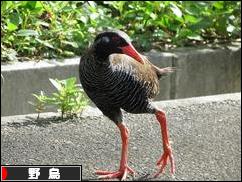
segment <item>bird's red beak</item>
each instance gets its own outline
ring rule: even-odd
[[[141,63],[142,64],[144,64],[143,60],[141,56],[136,50],[133,46],[134,45],[130,44],[129,45],[122,47],[121,48],[124,54],[125,54],[133,58],[137,61]]]

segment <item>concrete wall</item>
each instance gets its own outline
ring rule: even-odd
[[[156,98],[156,100],[163,100],[215,94],[228,93],[241,91],[241,45],[224,48],[212,49],[205,48],[195,49],[184,48],[168,53],[164,53],[153,51],[144,54],[149,57],[153,63],[160,67],[173,66],[177,67],[177,72],[165,78],[160,81],[160,93]],[[2,65],[1,69],[1,73],[4,78],[3,82],[1,81],[1,116],[24,114],[33,113],[35,109],[27,102],[33,100],[32,93],[38,93],[43,89],[46,93],[50,93],[56,91],[49,81],[49,78],[54,78],[63,79],[74,76],[78,78],[78,71],[79,57],[62,61],[50,61],[46,62],[42,61],[37,63],[33,62],[18,63],[11,65]],[[48,111],[54,111],[50,107]]]
[[[50,82],[49,78],[65,79],[69,77],[77,77],[78,81],[78,66],[79,58],[77,59],[68,59],[63,62],[41,62],[37,63],[31,62],[26,62],[26,63],[3,66],[2,65],[1,72],[4,78],[3,84],[1,90],[1,116],[24,114],[31,113],[35,112],[33,106],[28,103],[28,101],[33,101],[32,92],[38,94],[42,89],[45,93],[49,94],[56,91]],[[48,111],[54,111],[54,109],[49,108]]]
[[[241,50],[235,50],[221,49],[216,51],[208,49],[202,49],[204,50],[189,51],[185,53],[177,53],[178,58],[175,63],[175,66],[179,69],[176,73],[175,82],[174,84],[175,88],[175,94],[173,98],[183,98],[193,96],[198,96],[215,94],[239,91],[241,90]]]

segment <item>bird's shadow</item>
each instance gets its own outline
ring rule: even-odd
[[[127,180],[130,181],[148,181],[155,180],[155,178],[149,174],[144,174],[144,175],[137,177],[133,177]],[[107,181],[105,180],[109,181],[113,181],[112,179],[110,180],[107,179],[103,180],[96,178],[83,178],[82,181]],[[115,181],[117,181],[116,179]]]
[[[24,126],[34,125],[40,127],[46,127],[51,124],[56,123],[56,124],[66,122],[77,122],[77,119],[81,119],[79,118],[74,118],[74,119],[69,117],[63,118],[62,118],[59,116],[52,116],[45,118],[41,118],[37,119],[36,117],[28,116],[26,116],[23,120],[22,122],[11,122],[7,123],[7,126],[9,126],[17,128]]]

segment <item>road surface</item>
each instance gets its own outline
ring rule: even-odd
[[[169,172],[169,165],[166,169],[165,174],[159,176],[158,180],[241,180],[241,93],[229,94],[176,100],[156,102],[167,114],[169,131],[176,164],[176,174],[172,178]],[[118,169],[121,149],[121,142],[118,128],[109,120],[94,109],[89,109],[83,112],[82,118],[66,120],[62,122],[53,117],[46,120],[34,121],[36,115],[6,117],[2,117],[1,132],[1,165],[16,165],[41,165],[83,165],[83,180],[97,180],[97,176],[94,173],[95,169],[110,170],[114,170]],[[124,119],[130,131],[129,158],[129,165],[138,173],[134,178],[130,177],[126,180],[157,180],[152,178],[152,174],[157,170],[155,164],[162,152],[162,147],[159,124],[156,120],[154,115],[146,114],[141,114],[137,115],[124,113]],[[42,118],[51,116],[43,114]]]

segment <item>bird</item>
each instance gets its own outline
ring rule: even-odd
[[[118,178],[121,180],[125,180],[128,174],[135,175],[135,171],[128,165],[128,154],[129,130],[124,121],[123,122],[122,111],[123,110],[129,113],[138,114],[144,113],[155,114],[157,120],[160,125],[163,144],[163,153],[157,162],[158,170],[153,176],[156,177],[163,172],[169,161],[171,165],[171,174],[174,174],[175,170],[175,166],[173,154],[169,137],[166,115],[164,111],[153,104],[152,100],[159,92],[159,79],[167,74],[171,73],[176,69],[172,67],[159,68],[150,62],[147,57],[141,54],[135,49],[129,36],[124,31],[118,30],[108,30],[98,34],[91,45],[86,50],[81,57],[79,67],[79,78],[82,86],[87,95],[102,112],[107,117],[114,122],[119,129],[122,143],[120,165],[119,169],[115,171],[96,170],[99,179],[111,179]]]

